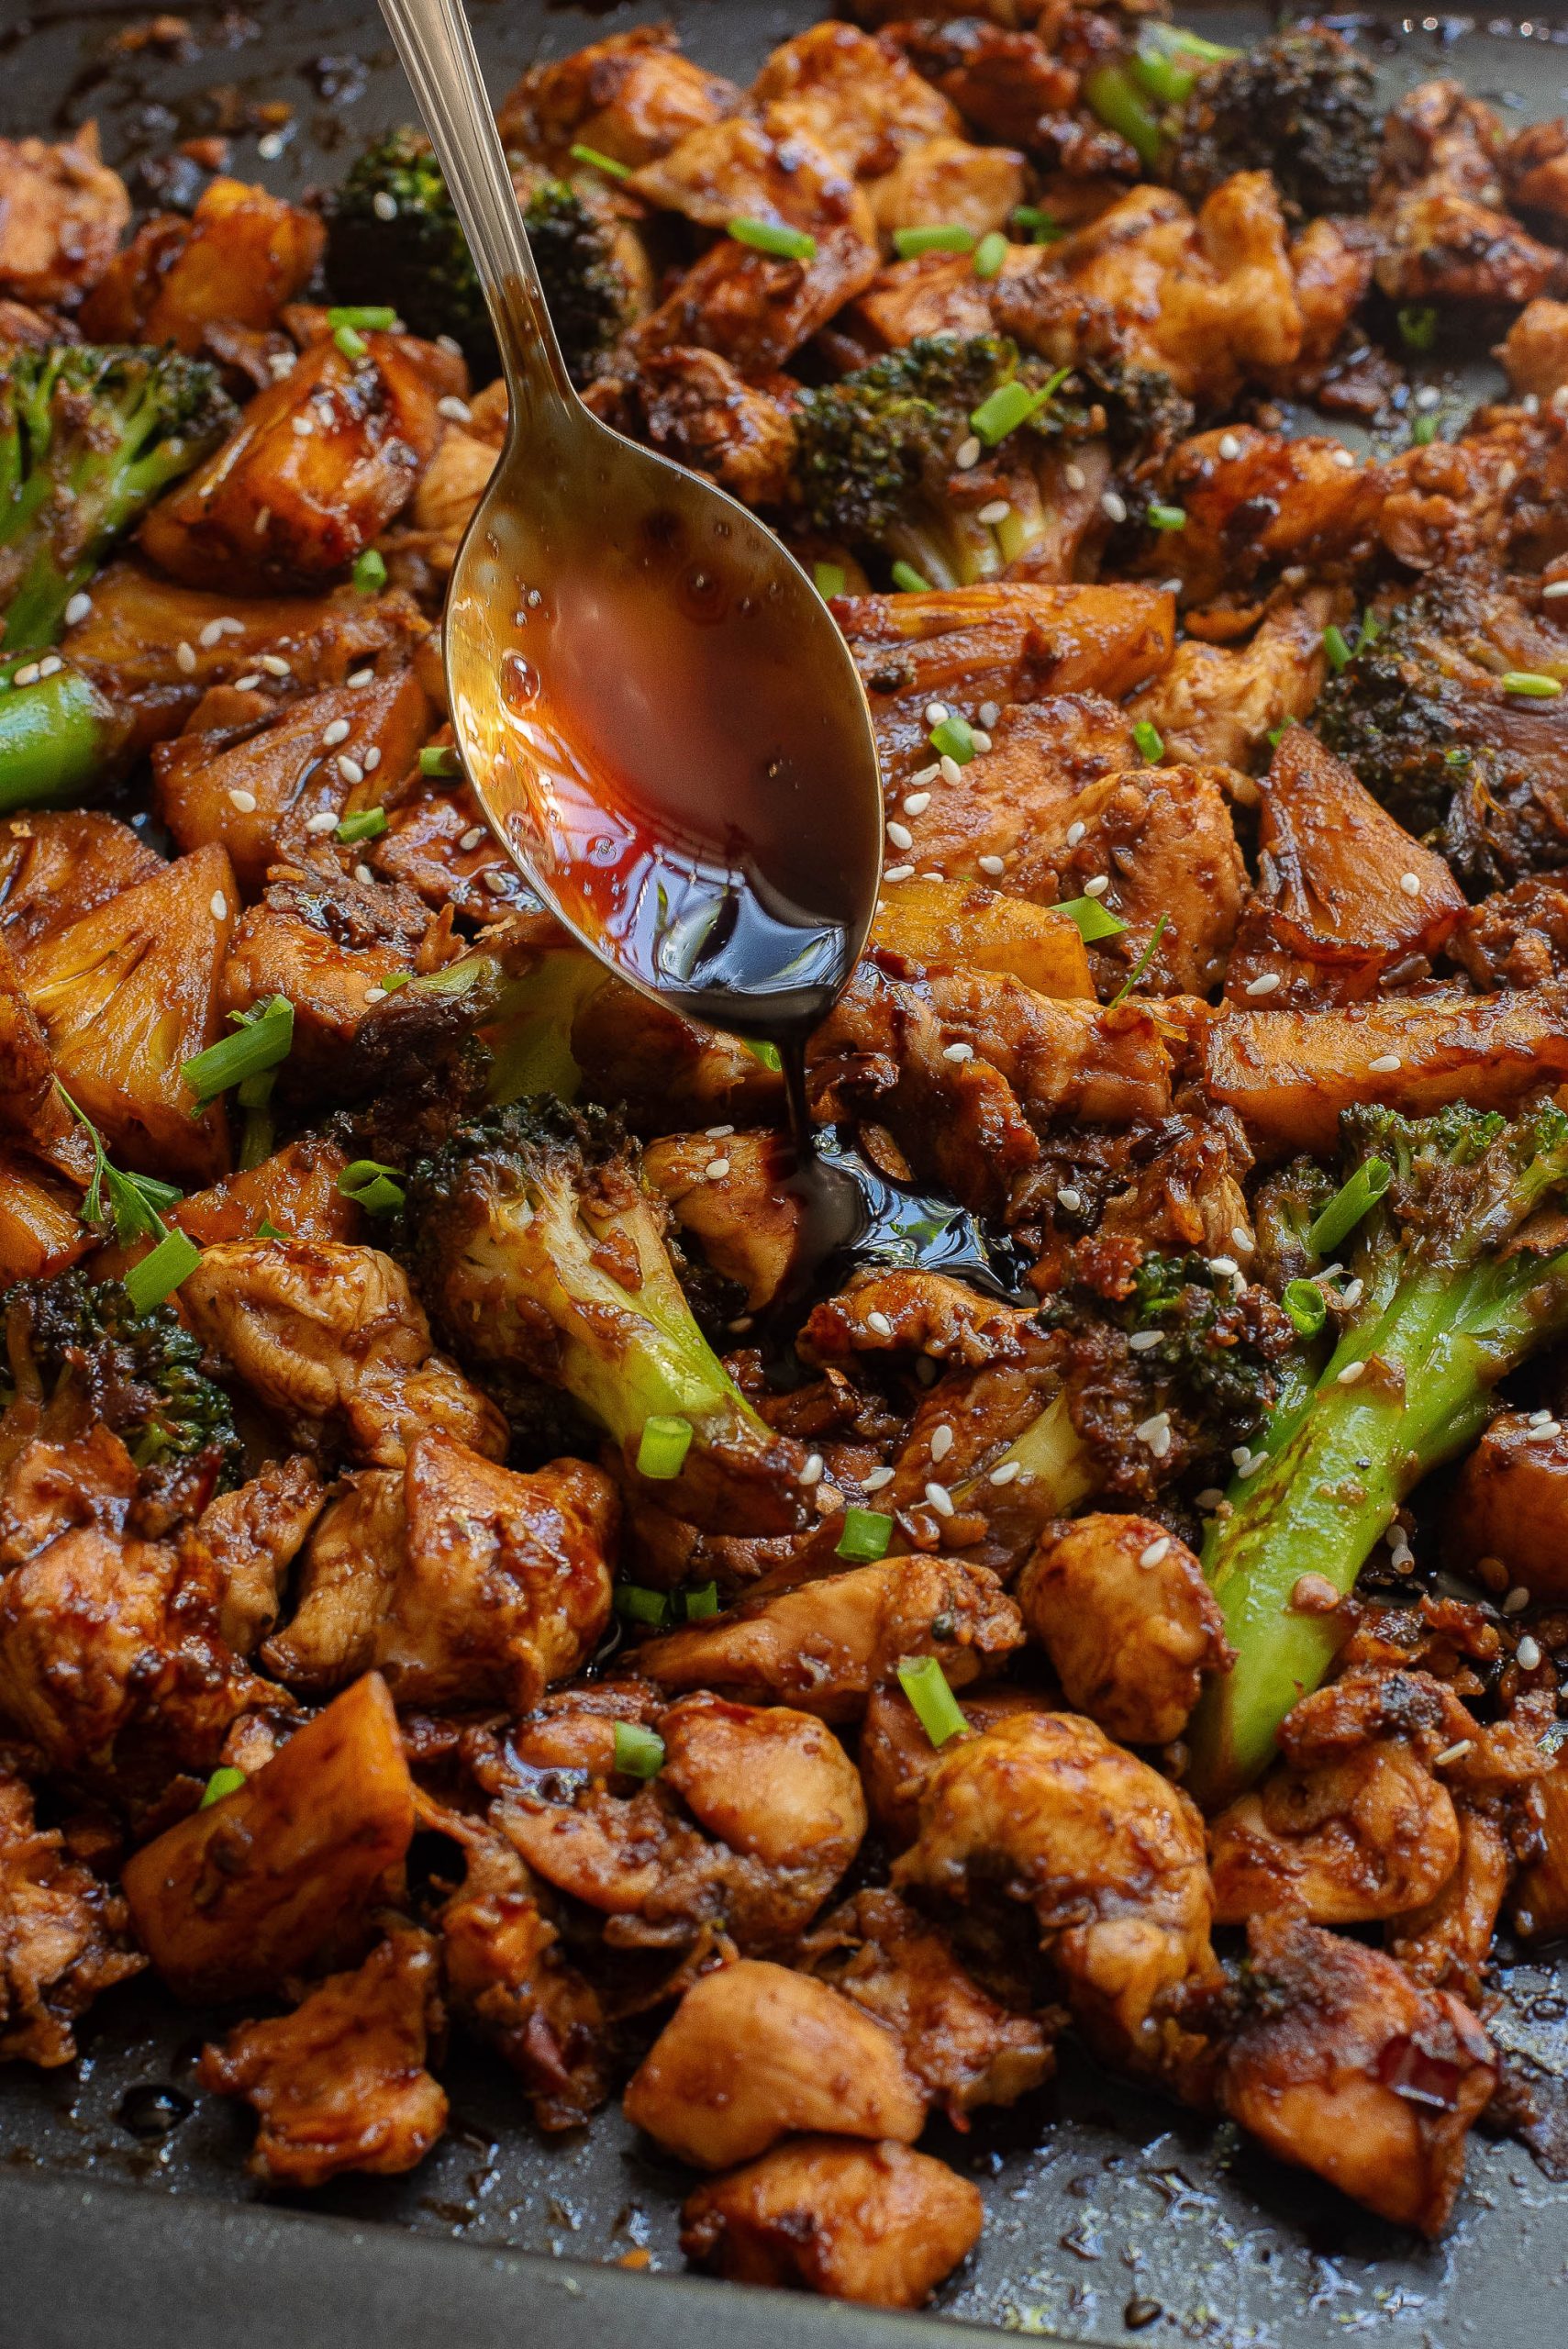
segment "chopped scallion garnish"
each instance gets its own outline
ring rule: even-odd
[[[1423,412],[1416,417],[1411,425],[1410,439],[1413,446],[1426,446],[1430,444],[1437,436],[1439,421],[1438,416],[1432,412]]]
[[[1560,680],[1540,673],[1508,672],[1502,675],[1500,682],[1504,692],[1521,697],[1548,698],[1559,696],[1563,689]]]
[[[615,1724],[614,1765],[617,1772],[642,1779],[651,1778],[658,1774],[665,1759],[665,1743],[656,1732],[639,1724],[618,1721]]]
[[[237,1031],[182,1063],[183,1078],[202,1108],[224,1091],[258,1074],[274,1069],[288,1056],[293,1041],[294,1007],[286,997],[275,995],[265,1004],[238,1017]]]
[[[462,771],[455,748],[449,745],[430,745],[421,749],[418,758],[419,770],[422,775],[433,778],[451,779],[457,777]]]
[[[168,1298],[200,1264],[202,1252],[183,1231],[169,1230],[147,1256],[128,1270],[123,1283],[135,1312],[142,1315]]]
[[[630,176],[632,167],[586,144],[574,142],[568,150],[572,159],[589,167],[604,173],[615,179],[623,180]]]
[[[694,1431],[689,1419],[674,1415],[658,1414],[651,1416],[644,1424],[636,1458],[639,1473],[652,1480],[670,1480],[679,1475],[693,1441]]]
[[[893,562],[891,570],[892,582],[895,588],[906,593],[931,593],[931,583],[912,565],[902,560]]]
[[[1163,740],[1157,727],[1150,720],[1144,719],[1137,722],[1133,729],[1133,740],[1141,756],[1151,763],[1162,759],[1164,748]]]
[[[1035,243],[1050,243],[1061,240],[1068,232],[1047,210],[1029,205],[1019,205],[1013,210],[1012,224],[1028,231]]]
[[[1390,1164],[1375,1154],[1365,1160],[1322,1209],[1307,1230],[1308,1246],[1320,1256],[1337,1248],[1387,1190],[1393,1174]]]
[[[969,1727],[937,1658],[929,1655],[904,1662],[897,1666],[897,1677],[933,1747],[939,1747]]]
[[[963,253],[973,250],[976,242],[974,232],[962,224],[952,223],[903,228],[894,230],[892,241],[900,259],[916,258],[931,251]]]
[[[1119,934],[1127,929],[1128,924],[1094,899],[1080,897],[1060,903],[1052,909],[1073,920],[1086,943],[1093,943]]]
[[[339,842],[351,843],[378,837],[387,829],[388,819],[384,807],[376,807],[345,818],[336,828],[335,837]]]
[[[384,559],[378,550],[373,547],[365,550],[357,559],[352,569],[352,584],[361,594],[374,594],[385,586],[388,575]]]
[[[951,714],[929,730],[929,740],[940,757],[950,757],[962,767],[976,756],[974,730],[961,715]]]
[[[1147,943],[1127,977],[1106,1007],[1113,1009],[1131,995],[1133,988],[1145,973],[1153,958],[1169,921],[1169,911],[1162,911]]]
[[[1342,631],[1337,624],[1330,623],[1323,631],[1322,641],[1328,657],[1336,673],[1342,672],[1348,665],[1352,656],[1352,649]]]
[[[983,237],[975,250],[973,263],[974,275],[984,280],[993,280],[999,276],[1006,263],[1009,249],[1008,239],[999,230],[993,230]]]
[[[728,222],[728,232],[737,242],[773,256],[807,263],[816,258],[817,249],[817,239],[808,232],[777,222],[742,217]]]
[[[398,314],[393,306],[385,305],[360,305],[356,306],[334,306],[328,310],[328,327],[335,332],[341,328],[363,331],[392,331],[398,326]]]
[[[828,562],[817,562],[814,566],[814,579],[818,594],[826,599],[843,596],[847,585],[847,574],[842,566]]]
[[[203,1793],[199,1808],[205,1809],[231,1794],[242,1789],[247,1782],[246,1774],[234,1766],[219,1767],[211,1774]]]
[[[884,1557],[891,1541],[895,1520],[888,1515],[855,1507],[845,1509],[841,1533],[836,1547],[836,1555],[854,1563],[872,1563]]]
[[[1407,349],[1424,353],[1435,345],[1439,324],[1439,313],[1434,305],[1406,305],[1396,311],[1396,324],[1401,340]]]
[[[664,1625],[669,1619],[670,1606],[667,1594],[651,1587],[625,1583],[617,1586],[614,1594],[614,1607],[623,1620],[656,1627]]]
[[[1327,1319],[1327,1304],[1321,1289],[1317,1283],[1304,1278],[1290,1281],[1283,1294],[1284,1308],[1298,1334],[1305,1338],[1316,1337],[1321,1330]]]
[[[687,1588],[683,1595],[684,1619],[694,1621],[709,1619],[720,1612],[717,1582],[710,1582],[705,1585]]]
[[[333,340],[339,353],[353,363],[367,356],[368,346],[363,338],[353,327],[340,326],[334,330]]]
[[[336,1185],[337,1192],[373,1216],[398,1213],[405,1204],[405,1192],[397,1169],[373,1160],[363,1159],[352,1162],[340,1173]]]
[[[1065,368],[1056,371],[1042,386],[1034,387],[1015,377],[997,386],[970,416],[971,428],[987,446],[994,447],[1045,406],[1071,371]]]
[[[1184,529],[1188,518],[1183,507],[1152,501],[1146,509],[1146,518],[1152,529],[1162,531],[1172,531]]]

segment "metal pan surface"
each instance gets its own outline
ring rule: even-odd
[[[683,2176],[609,2110],[590,2132],[548,2146],[529,2131],[508,2084],[470,2052],[449,2065],[455,2124],[421,2170],[401,2180],[343,2180],[310,2200],[267,2194],[243,2170],[250,2118],[195,2089],[191,2067],[205,2022],[139,1983],[105,2000],[83,2030],[84,2059],[74,2071],[0,2073],[0,2349],[406,2349],[445,2339],[476,2349],[543,2341],[559,2349],[635,2340],[639,2348],[886,2349],[930,2337],[934,2318],[899,2319],[680,2277],[676,2222]],[[989,2213],[981,2250],[943,2292],[934,2316],[1073,2343],[1259,2344],[1259,2349],[1315,2349],[1375,2330],[1381,2349],[1555,2349],[1568,2342],[1568,2158],[1554,2182],[1517,2143],[1475,2140],[1454,2232],[1430,2246],[1354,2209],[1316,2180],[1276,2165],[1229,2128],[1211,2130],[1068,2054],[1057,2084],[1018,2114],[982,2116],[965,2138],[941,2127],[934,2148],[980,2183]],[[158,200],[134,164],[200,132],[234,128],[234,170],[291,195],[339,175],[359,139],[410,111],[373,0],[269,0],[183,10],[185,33],[134,50],[117,38],[150,16],[91,0],[43,1],[24,19],[17,0],[0,0],[0,134],[39,132],[95,115],[140,201]],[[671,17],[703,61],[747,79],[770,47],[825,12],[814,0],[472,1],[475,34],[496,91],[530,62],[630,24]],[[1568,19],[1385,14],[1345,16],[1381,60],[1391,94],[1433,73],[1451,73],[1521,121],[1568,109]],[[1507,1966],[1496,2035],[1561,2096],[1568,2156],[1568,1958]],[[1223,37],[1256,37],[1268,24],[1262,7],[1229,5],[1180,10]],[[1502,380],[1481,357],[1444,395],[1472,400]],[[293,109],[280,152],[250,110],[274,100]]]

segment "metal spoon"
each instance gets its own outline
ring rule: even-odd
[[[737,1032],[798,1043],[845,985],[869,930],[880,877],[883,807],[869,706],[845,643],[807,575],[751,512],[711,484],[617,434],[588,413],[568,382],[459,0],[381,0],[487,293],[510,395],[509,437],[452,569],[445,622],[445,662],[453,724],[462,763],[493,829],[534,886],[585,945],[637,986]]]

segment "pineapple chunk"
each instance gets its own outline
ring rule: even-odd
[[[223,175],[208,184],[189,220],[167,213],[150,218],[112,262],[81,314],[83,329],[91,340],[173,345],[190,355],[202,351],[206,327],[218,321],[262,331],[275,326],[280,311],[309,280],[325,249],[326,231],[319,218],[257,187]]]

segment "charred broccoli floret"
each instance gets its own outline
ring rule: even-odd
[[[776,1438],[746,1401],[696,1327],[665,1244],[663,1209],[641,1184],[631,1142],[605,1110],[570,1108],[550,1096],[532,1096],[464,1125],[409,1177],[406,1212],[413,1279],[455,1352],[485,1372],[526,1375],[566,1391],[621,1448],[628,1464],[653,1477],[677,1514],[737,1531],[788,1531],[805,1517],[795,1447]]]
[[[475,375],[487,381],[498,371],[498,352],[486,303],[442,172],[426,138],[403,128],[387,134],[356,161],[340,188],[328,223],[328,273],[334,291],[347,303],[395,301],[399,315],[415,332],[428,337],[446,334],[457,341]],[[524,206],[524,218],[553,324],[569,372],[579,385],[591,380],[627,317],[629,295],[606,218],[564,181],[550,180],[537,187]]]
[[[1568,1252],[1558,1247],[1559,1218],[1531,1219],[1568,1195],[1568,1116],[1545,1097],[1510,1119],[1458,1107],[1419,1122],[1379,1108],[1357,1108],[1341,1115],[1343,1183],[1307,1228],[1307,1249],[1343,1264],[1349,1286],[1338,1291],[1306,1376],[1290,1384],[1211,1525],[1204,1559],[1238,1657],[1233,1670],[1210,1687],[1195,1722],[1193,1780],[1205,1800],[1224,1798],[1267,1765],[1284,1713],[1324,1678],[1340,1636],[1329,1617],[1292,1609],[1297,1581],[1310,1573],[1346,1595],[1405,1497],[1430,1469],[1462,1452],[1485,1428],[1497,1381],[1568,1328]]]
[[[1301,217],[1365,210],[1380,150],[1384,110],[1373,65],[1327,24],[1305,23],[1285,29],[1237,56],[1204,64],[1187,97],[1162,176],[1195,205],[1236,172],[1271,171],[1286,209]]]
[[[213,367],[169,350],[64,344],[0,349],[0,642],[7,653],[23,653],[52,643],[71,596],[91,577],[112,546],[165,488],[206,456],[229,429],[236,416]]]
[[[213,1377],[202,1345],[166,1303],[139,1314],[119,1281],[95,1283],[78,1268],[52,1278],[15,1284],[0,1300],[12,1381],[6,1402],[26,1386],[47,1405],[80,1409],[85,1421],[101,1421],[120,1436],[139,1467],[152,1470],[183,1470],[205,1456],[226,1489],[240,1482],[241,1454],[229,1397]]]

